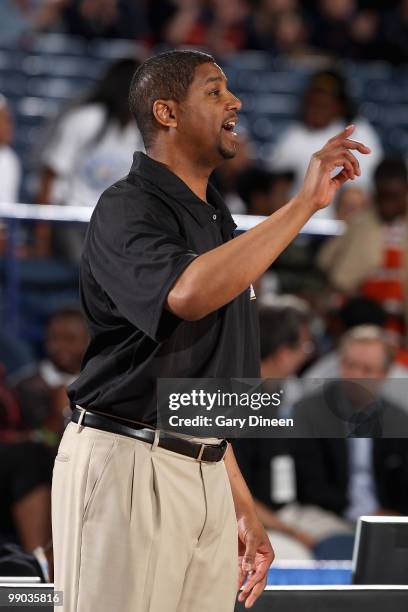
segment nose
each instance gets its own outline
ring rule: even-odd
[[[228,108],[231,110],[236,110],[238,113],[241,109],[242,105],[242,103],[239,98],[238,98],[230,92],[230,99],[228,103]]]

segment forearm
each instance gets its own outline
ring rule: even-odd
[[[296,529],[285,523],[278,517],[276,513],[269,508],[263,503],[256,499],[254,501],[257,514],[260,520],[266,529],[271,529],[295,538],[298,538],[299,531]]]
[[[257,518],[257,515],[253,498],[243,477],[235,457],[231,444],[229,444],[224,459],[233,496],[236,514],[238,521],[242,516],[247,516]]]
[[[168,296],[168,308],[177,315],[188,320],[199,319],[227,304],[245,290],[264,273],[278,256],[295,237],[313,213],[311,206],[305,202],[295,198],[264,221],[238,237],[196,258],[186,269],[180,277]]]
[[[293,530],[279,519],[275,512],[274,512],[264,504],[256,499],[254,501],[257,514],[260,520],[266,529],[272,529],[284,533],[288,535],[294,535],[294,530]]]

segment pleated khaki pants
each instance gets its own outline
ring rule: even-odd
[[[55,590],[63,592],[64,605],[55,607],[56,612],[233,612],[236,597],[237,575],[237,527],[231,490],[224,462],[204,463],[151,445],[125,436],[85,427],[78,432],[78,425],[71,422],[65,430],[54,465],[52,488],[52,516]]]

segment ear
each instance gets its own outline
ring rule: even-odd
[[[153,114],[157,122],[161,125],[168,128],[173,127],[177,127],[176,110],[176,102],[173,100],[164,100],[158,99],[153,104]]]

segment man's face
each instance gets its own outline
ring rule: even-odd
[[[334,95],[321,89],[313,88],[307,92],[304,101],[303,115],[306,126],[312,129],[321,129],[326,127],[332,122],[340,117],[342,113],[342,106]]]
[[[59,370],[67,373],[76,374],[80,371],[81,362],[89,341],[88,334],[84,323],[77,317],[63,317],[52,320],[47,330],[46,345],[46,351],[49,358]]]
[[[178,124],[177,128],[179,132],[188,143],[193,155],[209,166],[217,166],[222,160],[232,158],[236,155],[238,148],[238,138],[234,128],[238,120],[237,114],[241,107],[241,103],[232,93],[228,91],[226,78],[220,67],[211,63],[207,63],[196,67],[194,79],[189,89],[186,99],[179,104]]]
[[[381,218],[386,222],[391,222],[401,216],[405,215],[407,206],[408,186],[404,180],[397,178],[392,179],[385,179],[377,181],[375,191],[375,203]]]
[[[371,341],[351,341],[344,347],[341,356],[341,377],[347,379],[366,379],[381,380],[385,378],[387,374],[385,363],[386,357],[384,347],[381,342],[375,340]]]

